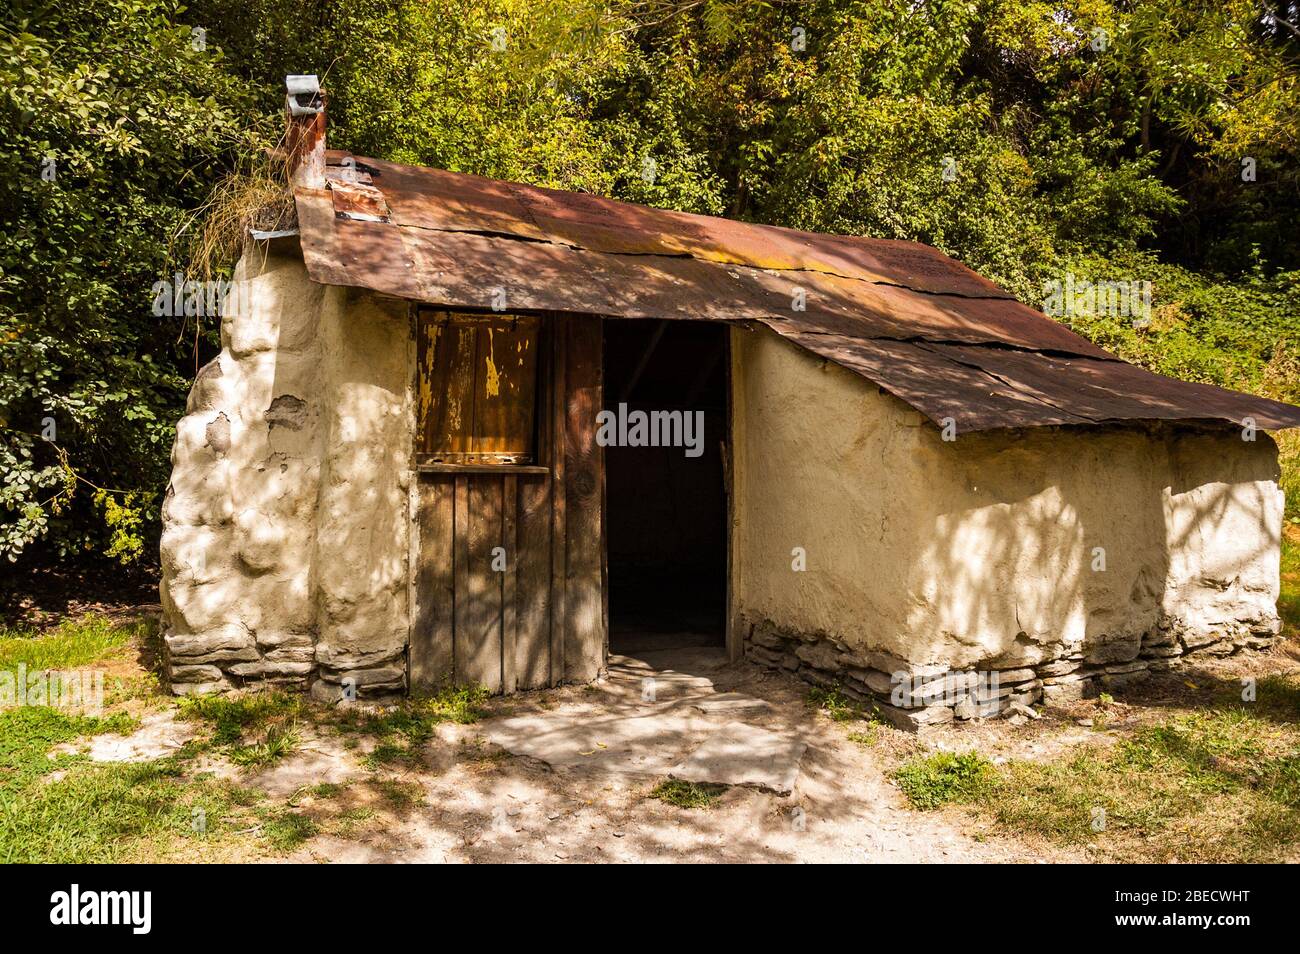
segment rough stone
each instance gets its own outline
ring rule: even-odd
[[[242,678],[265,678],[277,676],[298,677],[304,677],[312,671],[314,665],[310,662],[273,661],[268,658],[257,662],[240,663],[230,666],[227,671],[232,675]]]
[[[1087,663],[1094,665],[1128,661],[1137,657],[1139,653],[1141,644],[1140,636],[1131,638],[1116,639],[1087,648],[1085,659]]]
[[[1144,660],[1138,659],[1130,662],[1109,664],[1105,668],[1105,673],[1110,674],[1117,674],[1133,672],[1144,670],[1149,666],[1148,662]]]
[[[200,655],[186,656],[172,656],[172,665],[191,665],[240,662],[254,661],[260,658],[255,647],[250,646],[244,649],[233,649],[221,650]]]
[[[1080,660],[1061,659],[1045,663],[1036,668],[1038,673],[1041,677],[1050,677],[1066,675],[1076,671],[1083,665]]]
[[[882,703],[876,705],[877,714],[893,725],[905,731],[916,732],[934,726],[954,721],[953,707],[945,706],[933,706],[925,708],[905,709]]]
[[[977,699],[971,695],[956,704],[952,710],[955,718],[965,721],[973,719],[997,717],[1005,708],[1004,700],[1000,697],[984,700]]]
[[[208,682],[219,681],[223,675],[221,669],[214,665],[200,664],[202,665],[173,665],[169,672],[171,680],[178,683],[195,682]]]
[[[1038,678],[1039,671],[1032,668],[1019,668],[1013,669],[998,671],[997,676],[1000,685],[1010,685],[1028,681]]]
[[[838,672],[843,669],[838,653],[831,647],[825,644],[801,644],[795,651],[795,655],[803,662],[820,670],[830,672]]]
[[[398,658],[403,653],[403,647],[385,648],[367,651],[356,651],[336,650],[325,643],[316,646],[315,657],[317,662],[323,666],[336,671],[372,668],[380,667]]]
[[[1148,670],[1143,669],[1137,671],[1118,673],[1108,673],[1101,676],[1100,681],[1101,686],[1106,689],[1118,689],[1148,679],[1150,674]]]
[[[1066,704],[1079,701],[1088,696],[1094,694],[1090,681],[1076,680],[1070,682],[1055,684],[1045,684],[1042,690],[1044,702],[1053,705]]]
[[[226,651],[251,649],[255,646],[252,636],[240,626],[228,626],[212,632],[201,634],[168,634],[164,640],[168,650],[173,656],[182,657],[204,656]]]

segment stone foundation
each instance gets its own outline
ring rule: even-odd
[[[953,669],[941,664],[916,664],[886,652],[854,651],[828,636],[791,632],[767,620],[743,621],[745,658],[760,665],[792,673],[813,685],[838,689],[854,700],[866,704],[894,726],[910,731],[951,722],[1013,715],[1035,704],[1064,704],[1123,687],[1147,678],[1152,673],[1171,669],[1183,657],[1196,652],[1223,657],[1245,649],[1263,649],[1272,645],[1281,629],[1277,615],[1233,622],[1210,631],[1197,629],[1178,619],[1164,617],[1153,631],[1073,651],[1062,645],[1059,656],[1033,665],[998,665],[996,659],[981,667]]]

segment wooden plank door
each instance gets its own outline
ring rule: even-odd
[[[550,318],[540,339],[536,415],[538,426],[532,466],[476,466],[462,458],[423,462],[417,481],[416,531],[413,535],[415,608],[410,639],[411,685],[415,688],[470,682],[500,693],[591,680],[604,668],[607,646],[603,451],[595,442],[596,416],[601,407],[602,336],[600,318]],[[422,395],[455,386],[439,375],[439,355],[425,348],[419,361]],[[419,401],[434,415],[453,401],[443,390],[441,399]],[[458,447],[473,447],[478,437],[461,429]],[[446,339],[464,349],[464,334]],[[430,431],[427,417],[419,425],[422,438]]]

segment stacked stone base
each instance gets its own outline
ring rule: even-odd
[[[170,634],[165,637],[167,676],[174,695],[203,695],[237,689],[259,690],[269,688],[310,692],[312,698],[326,702],[353,701],[392,702],[406,693],[406,666],[405,649],[349,653],[315,645],[311,633],[253,634],[237,623],[203,635]]]
[[[758,664],[787,671],[816,686],[838,689],[899,728],[912,731],[948,723],[1025,713],[1033,704],[1062,705],[1130,685],[1176,665],[1182,657],[1194,653],[1226,657],[1244,649],[1264,649],[1274,644],[1281,622],[1274,617],[1234,621],[1210,631],[1198,630],[1177,619],[1164,618],[1153,631],[1125,639],[1114,639],[1074,651],[1062,645],[1058,656],[1034,663],[994,660],[978,667],[958,670],[942,665],[916,664],[888,653],[854,651],[829,636],[791,632],[765,620],[746,625],[745,657]]]

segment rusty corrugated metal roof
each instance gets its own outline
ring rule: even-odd
[[[489,309],[516,311],[558,311],[615,317],[754,321],[872,381],[938,423],[952,417],[959,431],[1136,420],[1253,420],[1262,428],[1300,427],[1300,408],[1244,394],[1163,377],[1125,363],[1036,311],[953,259],[919,243],[817,234],[633,205],[596,197],[369,159],[329,152],[325,189],[295,189],[304,257],[310,276],[320,283],[361,287],[438,306]]]

